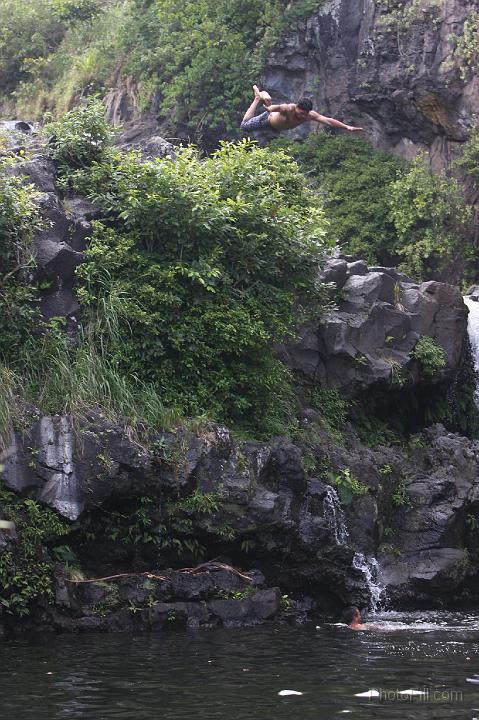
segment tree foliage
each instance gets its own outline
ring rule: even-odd
[[[326,214],[330,222],[330,230],[343,252],[383,265],[399,265],[403,271],[420,280],[436,278],[459,282],[468,264],[475,259],[471,239],[473,234],[471,209],[465,200],[461,186],[455,179],[442,173],[433,173],[425,156],[421,155],[413,161],[406,161],[376,150],[367,141],[343,135],[332,136],[324,132],[310,136],[303,144],[282,139],[272,143],[275,147],[284,149],[294,155],[316,191],[324,197]],[[477,143],[473,136],[460,162],[464,170],[474,178],[477,168]]]
[[[391,263],[396,255],[395,240],[396,233],[390,213],[389,202],[390,187],[404,164],[401,159],[376,150],[367,141],[344,135],[332,135],[326,131],[308,137],[304,143],[284,140],[275,141],[274,145],[291,152],[298,161],[315,188],[324,196],[326,212],[330,221],[330,230],[343,252],[364,258],[370,262],[385,264]]]
[[[390,211],[397,236],[396,253],[403,258],[401,265],[402,269],[416,277],[423,279],[447,277],[459,281],[466,261],[473,259],[473,250],[469,242],[472,234],[471,219],[471,210],[465,201],[463,193],[457,181],[443,173],[433,173],[423,156],[418,156],[390,187]]]
[[[16,105],[29,114],[41,115],[47,109],[65,111],[80,98],[98,92],[102,94],[121,77],[132,76],[138,84],[138,104],[143,109],[152,103],[163,119],[169,119],[187,136],[208,141],[238,128],[240,114],[251,97],[251,85],[259,78],[266,56],[284,29],[318,9],[324,0],[238,0],[234,3],[224,0],[186,0],[180,4],[172,0],[34,0],[27,7],[5,0],[5,27],[3,45],[0,37],[0,79],[4,70],[6,93],[15,90]]]
[[[33,284],[34,260],[31,245],[34,230],[40,226],[40,215],[33,187],[23,184],[20,178],[12,174],[12,168],[5,161],[0,167],[0,363],[4,357],[12,357],[13,351],[21,345],[30,332],[35,320],[36,315],[34,303],[35,291]]]
[[[289,335],[306,305],[317,309],[324,299],[315,279],[316,267],[325,250],[325,223],[319,199],[307,189],[297,164],[287,155],[247,143],[225,143],[218,151],[202,162],[194,149],[181,149],[175,161],[164,159],[143,163],[135,152],[127,155],[111,153],[108,158],[85,169],[71,169],[63,184],[89,195],[114,222],[98,223],[87,254],[87,262],[76,270],[82,283],[78,297],[92,313],[115,297],[121,332],[107,350],[112,363],[129,373],[155,385],[166,405],[174,405],[191,414],[207,412],[215,418],[272,430],[275,422],[291,413],[292,392],[287,369],[274,357],[272,345]]]

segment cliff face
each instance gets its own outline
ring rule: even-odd
[[[301,618],[309,610],[334,611],[351,601],[365,607],[374,596],[363,564],[377,556],[390,598],[399,607],[454,607],[471,605],[478,584],[477,531],[479,442],[455,435],[439,424],[419,434],[403,447],[385,445],[373,435],[383,419],[403,419],[409,430],[423,428],[430,420],[431,401],[444,400],[443,416],[451,404],[462,405],[459,395],[467,352],[466,307],[457,288],[436,282],[417,284],[393,268],[368,267],[365,262],[334,258],[325,262],[318,277],[336,292],[337,310],[301,328],[296,342],[276,349],[307,388],[336,386],[339,398],[352,397],[361,426],[360,410],[367,413],[363,442],[344,414],[337,427],[328,425],[327,400],[302,398],[294,439],[276,438],[269,442],[237,441],[225,427],[208,423],[196,430],[180,426],[137,440],[96,410],[74,423],[70,417],[48,416],[28,406],[1,457],[0,478],[20,502],[24,497],[53,509],[69,522],[60,551],[73,550],[78,567],[91,578],[121,576],[118,587],[71,578],[62,560],[52,567],[54,598],[39,604],[21,627],[48,626],[63,630],[160,628],[171,626],[172,619],[190,627],[261,623],[287,610]],[[82,262],[98,207],[81,197],[63,197],[56,185],[56,165],[40,153],[9,168],[36,188],[47,225],[35,238],[38,280],[48,282],[39,303],[44,318],[65,317],[73,340],[82,314],[75,295],[75,267]],[[442,358],[432,374],[413,350],[425,336],[434,340]],[[175,546],[192,565],[195,547],[202,547],[206,559],[223,557],[227,563],[208,563],[188,573],[178,566]],[[20,538],[0,530],[0,555],[19,552]],[[19,629],[16,621],[0,612],[0,628]],[[231,572],[230,561],[248,573]],[[290,593],[295,601],[281,603],[284,593]],[[379,425],[371,424],[377,403]],[[153,151],[135,138],[143,152]],[[40,558],[53,549],[44,544]]]
[[[433,169],[445,167],[454,157],[476,123],[479,97],[479,80],[474,70],[474,49],[470,55],[469,39],[476,37],[478,0],[409,0],[398,2],[394,0],[330,0],[307,21],[282,39],[268,61],[262,82],[276,101],[288,101],[305,93],[312,97],[319,112],[360,124],[377,147],[411,158],[420,150],[429,150]],[[303,127],[296,131],[298,137],[304,136],[309,128]]]

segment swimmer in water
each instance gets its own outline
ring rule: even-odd
[[[362,623],[361,614],[359,610],[356,606],[352,606],[345,609],[343,613],[343,618],[349,629],[354,630],[365,630],[374,629],[374,625]]]

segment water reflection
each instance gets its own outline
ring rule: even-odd
[[[46,636],[4,641],[0,649],[0,682],[3,710],[2,716],[25,720],[85,719],[186,720],[190,718],[254,720],[328,720],[338,717],[393,719],[470,718],[479,717],[479,684],[473,681],[479,670],[479,616],[462,614],[409,614],[386,613],[374,619],[379,628],[374,632],[354,632],[332,625],[272,628],[131,636],[122,635]],[[295,690],[303,695],[277,695],[283,689]],[[359,695],[375,690],[371,697]]]

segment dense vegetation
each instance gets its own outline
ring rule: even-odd
[[[96,93],[102,94],[121,77],[132,76],[139,84],[137,103],[143,109],[152,103],[164,118],[169,118],[188,135],[198,139],[212,132],[216,136],[238,126],[238,115],[251,96],[251,84],[258,79],[267,53],[272,48],[283,29],[320,6],[323,0],[242,0],[232,3],[227,0],[186,0],[180,4],[171,0],[34,0],[21,5],[15,0],[3,0],[0,6],[0,85],[4,106],[15,104],[20,112],[40,118],[46,110],[65,111],[82,97]]]
[[[457,180],[442,173],[433,174],[426,157],[420,156],[412,163],[374,149],[367,141],[344,135],[331,136],[328,132],[310,136],[304,143],[282,139],[272,143],[275,147],[284,149],[295,157],[317,191],[324,197],[325,207],[330,223],[330,232],[344,252],[380,265],[397,265],[414,278],[423,280],[432,278],[460,282],[474,259],[474,249],[470,243],[473,232],[471,208],[466,203],[462,189]],[[477,139],[473,139],[466,148],[461,165],[472,177],[477,171]]]
[[[76,109],[49,128],[55,139],[50,153],[58,163],[62,187],[88,195],[102,208],[108,220],[97,222],[85,263],[78,270],[78,296],[84,310],[82,341],[71,351],[57,321],[37,336],[25,337],[13,366],[7,348],[0,354],[14,388],[25,387],[29,398],[50,412],[65,411],[78,413],[83,408],[100,404],[113,414],[145,415],[155,424],[165,422],[165,406],[187,415],[207,414],[211,418],[238,425],[261,434],[283,431],[294,415],[292,386],[288,371],[273,355],[272,345],[289,335],[305,310],[317,313],[324,304],[324,293],[315,280],[316,267],[324,253],[326,226],[318,196],[308,190],[297,164],[282,152],[261,149],[249,143],[226,144],[202,162],[194,149],[180,149],[174,163],[167,159],[141,163],[137,153],[121,154],[109,148],[110,131],[102,117],[102,106],[95,104]],[[10,209],[11,222],[17,221],[17,206]],[[25,310],[29,298],[16,304]],[[18,186],[19,200],[24,191]]]

